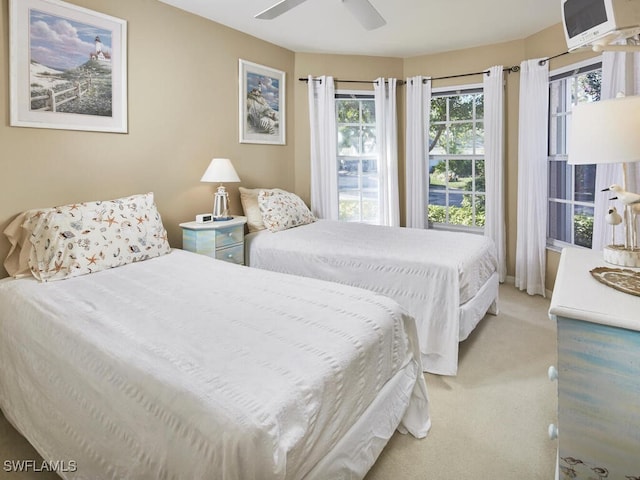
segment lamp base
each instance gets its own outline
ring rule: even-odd
[[[233,218],[233,216],[226,216],[222,217],[222,216],[220,217],[213,217],[213,221],[225,221],[232,220]]]
[[[609,245],[603,248],[603,258],[605,262],[616,265],[630,267],[640,267],[640,249],[635,249],[627,248],[623,245]]]

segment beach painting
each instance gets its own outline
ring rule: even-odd
[[[285,113],[284,109],[285,93],[285,73],[280,71],[240,59],[239,86],[240,94],[239,117],[240,143],[260,143],[285,144]]]
[[[108,131],[122,133],[127,131],[126,102],[126,22],[56,0],[12,0],[11,11],[11,26],[12,126]]]

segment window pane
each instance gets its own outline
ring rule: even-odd
[[[447,146],[446,142],[447,138],[446,131],[446,126],[443,124],[430,124],[430,133],[429,137],[430,147],[431,147],[429,153],[436,154],[447,154]]]
[[[477,226],[484,227],[485,225],[485,195],[475,195],[474,198],[475,202],[476,224]]]
[[[473,123],[466,123],[454,124],[450,126],[451,137],[451,141],[449,144],[449,149],[448,153],[453,154],[473,154],[473,146],[474,138]]]
[[[484,155],[485,151],[484,146],[484,123],[479,121],[476,125],[475,134],[475,155]]]
[[[571,166],[567,164],[567,162],[563,160],[551,160],[549,163],[549,190],[548,194],[549,198],[565,199],[569,199],[571,184]]]
[[[473,190],[472,160],[449,160],[448,185],[450,190]]]
[[[577,99],[579,103],[586,102],[591,102],[600,100],[601,84],[602,75],[601,70],[585,73],[578,76],[576,80],[577,94]]]
[[[483,120],[484,116],[484,96],[479,94],[475,95],[476,113],[476,120]]]
[[[549,201],[549,236],[554,239],[569,243],[571,243],[571,237],[572,225],[571,216],[572,210],[568,204],[560,203]]]
[[[360,154],[360,127],[344,126],[338,126],[338,155],[343,156],[349,155],[354,156]]]
[[[567,123],[567,118],[564,114],[556,116],[552,116],[549,127],[549,155],[565,155],[567,151],[566,139]]]
[[[596,165],[575,165],[575,201],[586,202],[595,203],[595,189]]]
[[[466,206],[463,205],[464,197],[462,193],[449,193],[449,223],[456,225],[472,226],[472,209],[469,205],[468,200]]]
[[[375,123],[375,100],[364,100],[360,103],[362,103],[362,122],[364,123],[371,124]]]
[[[593,207],[575,206],[574,215],[574,244],[581,246],[591,248],[592,244],[594,209]]]
[[[446,105],[447,101],[446,97],[433,97],[431,103],[431,110],[430,114],[431,122],[446,121]]]
[[[444,188],[446,183],[447,177],[447,168],[446,161],[441,159],[437,159],[431,158],[429,164],[429,184],[431,189],[436,188]]]
[[[337,100],[337,115],[339,123],[359,123],[359,102],[356,100]]]
[[[339,206],[339,219],[347,221],[360,221],[360,179],[359,175],[360,159],[340,159],[338,178]]]
[[[462,95],[450,97],[449,102],[449,115],[451,121],[464,120],[469,120],[473,118],[473,107],[475,95],[466,95]]]
[[[475,160],[475,173],[476,177],[475,186],[475,190],[478,192],[485,192],[485,160]]]
[[[362,127],[362,136],[363,154],[373,154],[377,152],[376,131],[375,127]]]
[[[360,221],[360,203],[359,198],[355,197],[348,192],[341,192],[339,195],[339,220],[344,221]]]

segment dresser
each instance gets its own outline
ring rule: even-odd
[[[233,263],[244,265],[244,227],[248,218],[241,216],[234,216],[232,220],[200,223],[194,221],[180,224],[183,234],[183,249]]]
[[[557,426],[550,426],[550,435],[557,433],[558,443],[558,479],[628,480],[640,479],[640,297],[618,291],[599,282],[591,276],[590,270],[596,267],[619,268],[603,262],[601,252],[572,248],[563,250],[550,308],[550,317],[557,322],[558,362],[557,369],[551,368],[549,374],[552,379],[557,378],[558,398],[558,413]]]

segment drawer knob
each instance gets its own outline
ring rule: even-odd
[[[233,259],[233,253],[232,255],[231,253],[227,255],[227,258],[231,259],[232,257]]]
[[[550,424],[548,428],[548,435],[551,440],[557,439],[558,437],[558,427],[554,424]]]
[[[230,231],[228,234],[228,237],[232,237],[233,235],[232,231],[231,233]]]
[[[548,372],[548,377],[550,381],[556,381],[558,378],[558,372],[555,366],[554,367],[553,365],[549,367]]]

